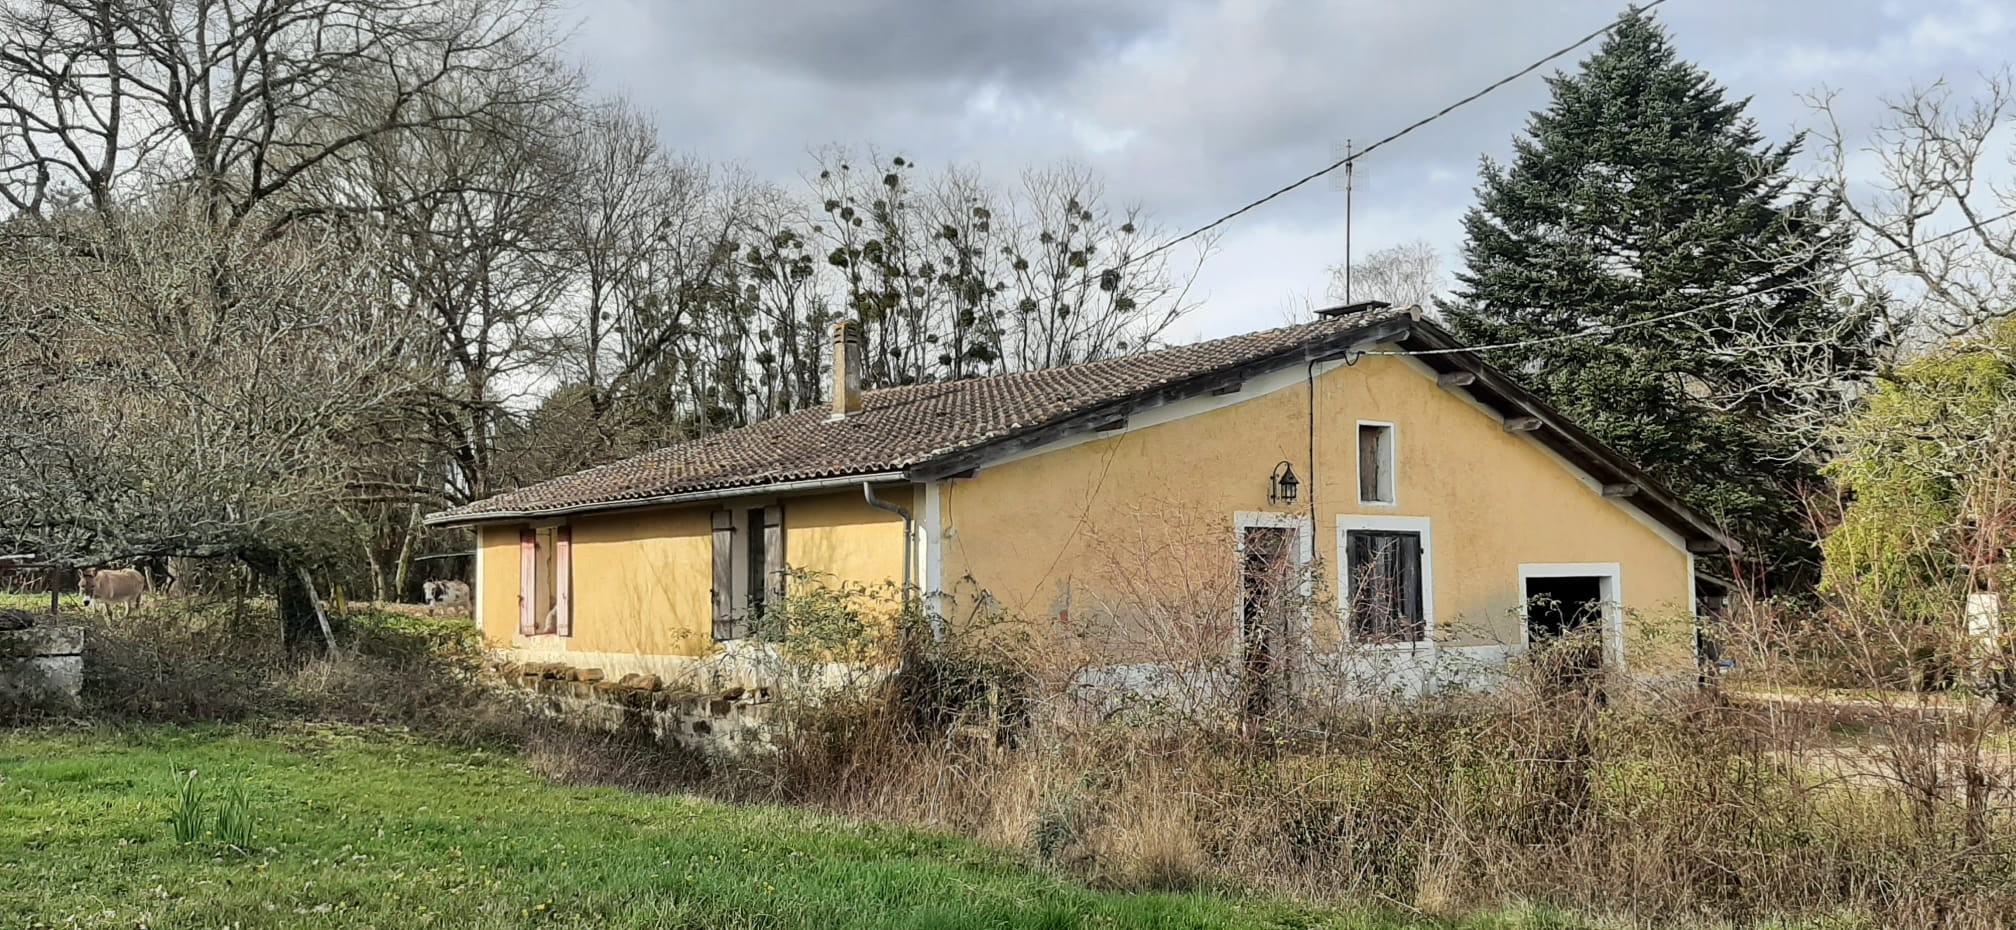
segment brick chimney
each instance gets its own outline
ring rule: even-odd
[[[862,409],[861,368],[863,360],[863,344],[858,324],[850,319],[842,319],[833,324],[832,391],[832,412],[835,419],[856,413]]]

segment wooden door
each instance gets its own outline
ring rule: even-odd
[[[1247,714],[1257,717],[1269,714],[1279,699],[1285,668],[1285,652],[1297,591],[1293,527],[1249,526],[1241,530],[1241,666],[1244,706]]]

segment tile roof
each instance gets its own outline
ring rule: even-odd
[[[525,487],[428,516],[432,524],[471,522],[484,519],[620,507],[669,496],[767,486],[782,483],[900,471],[1006,439],[1161,388],[1301,352],[1389,320],[1411,318],[1404,312],[1374,310],[1325,318],[1313,322],[1070,366],[950,382],[904,386],[864,392],[862,411],[836,420],[825,404]]]

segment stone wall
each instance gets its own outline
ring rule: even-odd
[[[0,705],[75,706],[82,688],[84,675],[83,630],[73,627],[35,625],[20,629],[0,630]]]
[[[733,754],[771,750],[773,694],[769,687],[735,687],[719,690],[702,690],[676,684],[668,685],[658,675],[633,673],[610,679],[598,668],[582,668],[559,663],[528,663],[502,662],[489,668],[496,684],[537,713],[574,724],[613,732],[623,730],[647,732],[658,740],[701,751]]]
[[[540,644],[492,649],[492,657],[499,662],[514,662],[520,665],[556,664],[584,669],[601,669],[612,680],[629,674],[656,675],[668,689],[717,693],[735,688],[753,690],[766,687],[808,694],[832,692],[867,685],[888,674],[888,669],[876,666],[837,662],[827,663],[784,654],[776,644],[749,639],[718,643],[703,655],[693,656],[583,651],[575,648],[565,637],[540,637]]]

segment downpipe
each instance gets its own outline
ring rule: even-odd
[[[872,483],[864,481],[862,486],[865,502],[871,507],[896,514],[903,519],[903,553],[902,588],[905,599],[921,605],[922,599],[914,593],[913,564],[915,541],[915,517],[909,509],[879,498]],[[936,619],[931,617],[930,624],[934,641],[942,640],[942,632]]]

